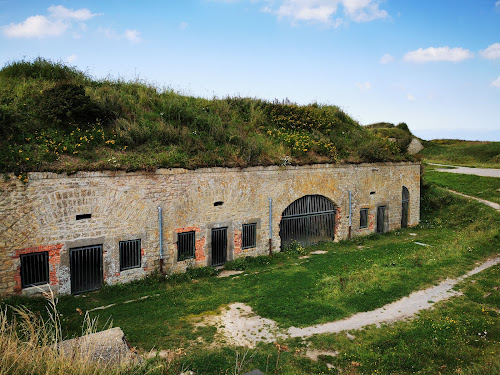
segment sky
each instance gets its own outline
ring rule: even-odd
[[[426,140],[441,138],[500,141],[500,0],[172,0],[53,0],[0,0],[0,67],[12,61],[41,57],[67,63],[97,78],[140,80],[187,95],[211,98],[233,96],[288,100],[300,104],[317,103],[338,106],[363,125],[379,122],[407,123],[414,134]]]

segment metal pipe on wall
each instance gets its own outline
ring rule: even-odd
[[[348,193],[349,197],[349,229],[348,238],[351,239],[352,221],[352,194],[350,190],[349,191]]]
[[[164,274],[163,267],[163,240],[162,221],[162,209],[159,205],[158,207],[159,223],[159,263],[160,273]]]
[[[272,255],[272,199],[273,198],[269,197],[269,255]]]

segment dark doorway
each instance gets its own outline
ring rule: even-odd
[[[103,262],[102,245],[97,245],[95,246],[83,247],[70,249],[70,263],[71,285],[71,294],[78,294],[99,289],[101,287],[103,280]]]
[[[406,228],[408,227],[409,207],[409,193],[408,189],[404,186],[402,188],[402,203],[401,224],[401,228]]]
[[[295,240],[303,246],[307,246],[316,243],[324,241],[333,241],[335,233],[335,206],[333,202],[324,196],[318,195],[306,195],[293,202],[283,211],[280,226],[281,249],[288,247]]]
[[[218,266],[222,265],[226,262],[227,258],[227,228],[218,228],[212,229],[211,236],[211,245],[212,249],[211,266]]]
[[[385,221],[386,207],[384,206],[380,206],[378,207],[377,208],[377,233],[384,233],[386,230],[385,225]]]

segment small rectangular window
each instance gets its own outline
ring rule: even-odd
[[[21,280],[22,288],[45,284],[49,283],[49,271],[48,252],[40,252],[36,253],[25,254],[20,256],[21,263],[21,267],[20,271],[21,275]]]
[[[90,219],[91,218],[91,214],[77,214],[76,216],[76,220]]]
[[[178,235],[177,248],[178,246],[178,255],[177,260],[180,261],[185,260],[191,258],[195,258],[195,231],[180,233]]]
[[[256,247],[256,223],[251,223],[249,224],[243,224],[242,231],[242,249],[244,249]]]
[[[141,239],[135,239],[137,240],[121,241],[119,242],[120,262],[120,271],[135,268],[141,267]]]
[[[360,223],[359,228],[367,228],[368,224],[368,209],[366,208],[360,210]]]

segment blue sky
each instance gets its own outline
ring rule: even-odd
[[[207,0],[157,1],[77,0],[73,1],[17,0],[0,0],[0,65],[15,60],[41,57],[66,62],[98,78],[142,79],[161,87],[167,87],[184,94],[207,97],[246,96],[268,99],[288,99],[303,105],[312,102],[338,105],[363,125],[383,121],[395,123],[406,122],[416,135],[425,139],[448,138],[500,141],[500,0]]]

